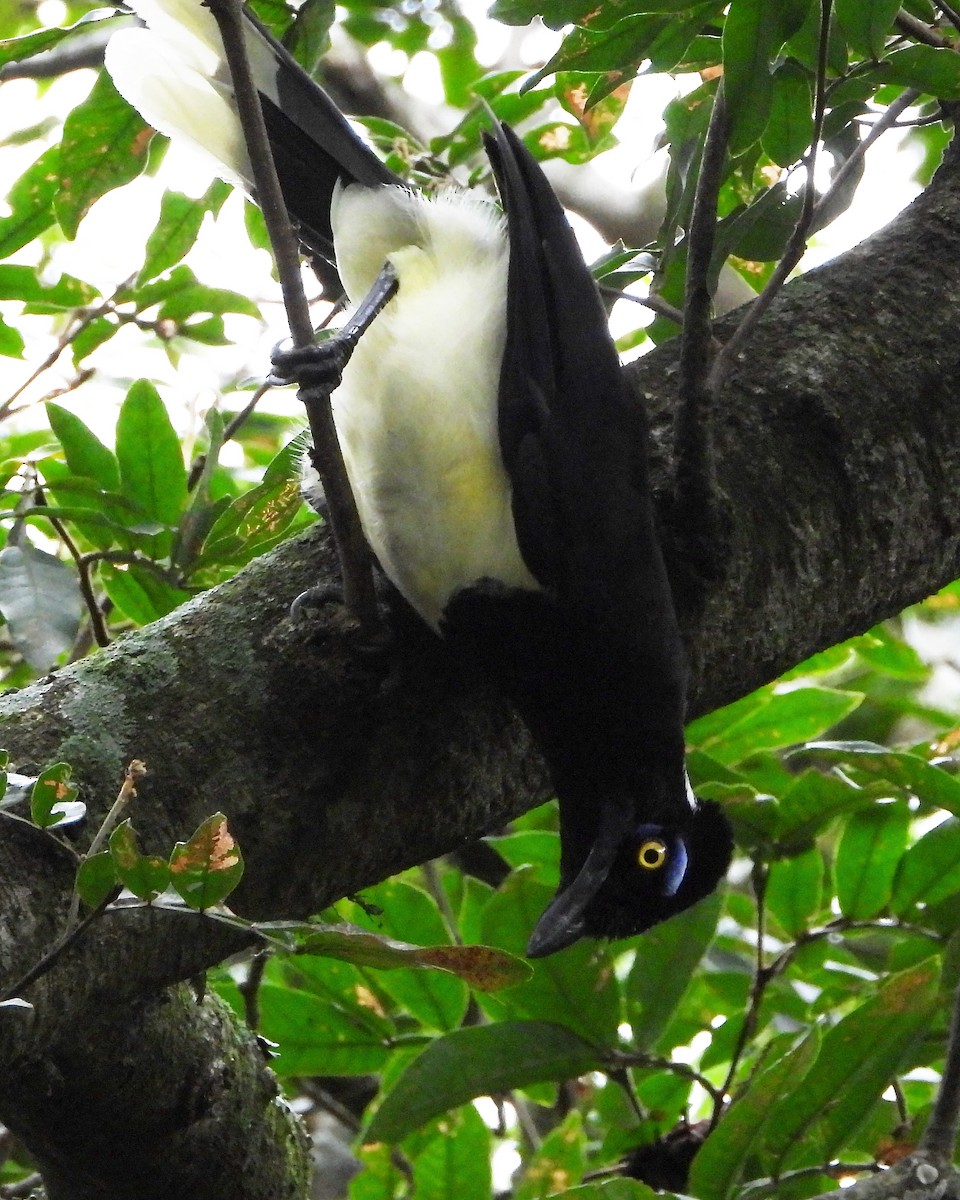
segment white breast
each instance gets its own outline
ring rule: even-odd
[[[365,533],[387,576],[434,629],[452,593],[487,576],[512,586],[538,588],[519,554],[510,507],[510,486],[500,458],[497,430],[497,396],[504,341],[508,248],[502,220],[492,204],[464,193],[450,192],[432,200],[394,188],[368,189],[352,186],[337,194],[332,212],[338,266],[352,302],[357,303],[389,257],[399,276],[399,292],[362,338],[333,398],[334,416]]]

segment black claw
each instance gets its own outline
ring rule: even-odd
[[[330,604],[343,604],[342,594],[339,588],[331,585],[318,585],[301,592],[292,602],[290,608],[290,616],[296,618],[306,614],[311,609],[319,609]]]
[[[351,339],[334,335],[324,340],[301,347],[285,348],[286,343],[282,342],[275,346],[271,354],[272,370],[267,380],[276,387],[296,382],[300,388],[319,391],[329,394],[339,385],[343,371],[354,348],[354,343]]]

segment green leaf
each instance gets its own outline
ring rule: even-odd
[[[154,132],[119,94],[106,72],[101,71],[88,98],[70,112],[65,121],[59,157],[60,186],[54,198],[55,210],[62,229],[69,239],[75,237],[80,221],[95,201],[107,192],[136,178],[147,164],[147,150]]]
[[[940,48],[923,45],[915,45],[904,49],[893,51],[883,62],[883,79],[928,93],[939,99],[960,99],[960,61],[952,48]]]
[[[93,320],[82,328],[71,340],[70,350],[75,367],[86,357],[104,344],[118,332],[122,326],[115,318],[100,317]]]
[[[555,887],[559,880],[559,838],[555,832],[544,830],[521,830],[507,835],[489,837],[485,839],[511,867],[518,868],[527,865],[535,865],[540,868],[539,879]]]
[[[594,8],[594,4],[589,0],[553,0],[546,10],[542,0],[496,0],[489,11],[489,17],[508,25],[525,25],[536,18],[541,17],[550,29],[560,30],[564,25],[578,23],[580,19]]]
[[[6,357],[17,358],[23,358],[25,350],[25,342],[19,331],[8,324],[4,319],[0,316],[0,354]]]
[[[603,72],[635,69],[646,56],[648,47],[667,27],[670,18],[639,14],[625,17],[608,29],[596,31],[578,26],[565,37],[558,51],[523,86],[523,90],[529,90],[549,75],[558,72]]]
[[[729,151],[734,155],[741,153],[761,137],[770,115],[773,92],[772,64],[782,44],[802,26],[811,6],[811,0],[733,0],[729,8],[722,35],[725,98],[727,111]]]
[[[181,323],[201,312],[219,315],[226,313],[237,313],[257,318],[261,315],[256,304],[247,297],[237,292],[226,289],[215,288],[197,283],[190,286],[180,287],[171,292],[161,305],[157,318],[170,320]]]
[[[717,736],[702,743],[702,748],[723,764],[734,765],[762,751],[784,748],[819,736],[857,708],[863,701],[863,694],[819,687],[802,687],[787,691],[770,693],[766,700]]]
[[[203,200],[196,200],[181,193],[166,191],[162,196],[160,216],[146,243],[144,263],[137,277],[136,285],[140,285],[178,264],[194,244],[209,207]]]
[[[478,1096],[499,1093],[541,1081],[572,1079],[600,1065],[599,1051],[566,1028],[549,1022],[507,1021],[502,1023],[460,1029],[434,1039],[403,1073],[392,1090],[385,1097],[366,1130],[364,1140],[395,1142],[431,1119]]]
[[[432,1134],[413,1156],[413,1194],[420,1200],[489,1200],[492,1194],[492,1183],[490,1165],[490,1132],[479,1113],[467,1104],[435,1124]]]
[[[762,1153],[772,1175],[788,1167],[828,1162],[857,1129],[899,1068],[910,1063],[916,1041],[924,1035],[939,1004],[939,962],[933,958],[913,968],[887,978],[875,995],[826,1032],[818,1058],[807,1074],[773,1104],[764,1130]]]
[[[140,851],[137,834],[128,818],[115,828],[109,839],[109,851],[117,875],[124,886],[140,900],[150,903],[168,887],[172,870],[166,860],[158,856],[146,856]]]
[[[120,885],[112,856],[108,850],[83,859],[77,872],[76,889],[83,903],[90,909],[95,909],[113,894],[119,891]]]
[[[689,1189],[699,1200],[724,1200],[734,1192],[745,1166],[764,1135],[772,1109],[796,1081],[804,1076],[817,1058],[820,1039],[815,1028],[801,1043],[752,1077],[747,1089],[724,1114],[719,1124],[696,1155],[690,1172]],[[770,1047],[775,1052],[785,1042],[789,1043],[789,1034]]]
[[[170,612],[190,598],[191,593],[164,580],[148,567],[134,563],[122,566],[102,562],[99,572],[100,580],[110,599],[123,614],[139,626],[147,625]]]
[[[816,847],[807,852],[792,858],[776,862],[771,866],[766,894],[766,902],[782,929],[792,937],[802,933],[821,908],[824,872],[822,855]]]
[[[350,1180],[348,1195],[350,1200],[394,1200],[399,1188],[404,1182],[404,1176],[396,1165],[395,1158],[389,1147],[382,1143],[357,1147],[353,1151],[361,1166],[361,1171]]]
[[[724,88],[728,125],[728,146],[731,154],[738,154],[746,149],[762,135],[767,120],[772,96],[772,78],[770,64],[774,49],[770,32],[777,0],[734,0],[729,9],[723,32]]]
[[[767,123],[762,136],[763,149],[773,162],[785,167],[791,166],[801,158],[812,141],[814,126],[813,121],[811,81],[809,74],[794,61],[787,60],[774,72],[772,80],[772,100]]]
[[[7,194],[6,203],[10,210],[9,215],[0,218],[0,258],[7,258],[25,245],[38,237],[55,222],[53,203],[59,191],[58,165],[59,161],[59,147],[54,146],[43,153],[15,182]]]
[[[894,785],[901,794],[915,795],[923,802],[960,816],[960,780],[917,754],[907,751],[895,751],[872,742],[860,741],[843,742],[813,742],[798,749],[797,754],[812,753],[818,759],[832,763],[842,764],[866,782],[881,781]]]
[[[370,928],[385,925],[389,932],[409,943],[422,946],[435,946],[440,950],[451,940],[436,902],[422,889],[400,880],[390,880],[364,892],[364,901],[382,911],[382,918],[375,921],[358,905],[356,909],[356,923]],[[404,970],[391,975],[379,984],[400,1006],[404,1007],[428,1028],[445,1031],[457,1027],[464,1017],[469,999],[466,987],[460,980],[431,972]]]
[[[502,993],[481,996],[477,999],[488,1014],[498,1018],[523,1018],[561,1022],[590,1041],[611,1047],[617,1044],[620,1019],[620,997],[608,950],[603,946],[583,940],[565,950],[534,962],[532,978]],[[551,890],[536,881],[532,869],[522,869],[512,873],[487,903],[483,911],[481,929],[483,943],[501,947],[518,956],[523,955],[533,927],[552,895]]]
[[[178,842],[171,855],[169,863],[173,887],[188,906],[201,911],[222,903],[238,884],[243,873],[243,861],[240,849],[228,830],[226,817],[221,813],[216,813],[203,822],[188,842]]]
[[[10,63],[23,62],[58,45],[66,39],[70,39],[79,32],[90,32],[91,22],[99,29],[119,27],[119,22],[112,26],[102,24],[106,10],[98,9],[86,14],[70,27],[39,29],[23,36],[0,40],[0,66]]]
[[[299,466],[303,452],[302,438],[298,437],[291,440],[276,456],[267,469],[262,483],[236,499],[215,521],[204,542],[198,561],[199,565],[245,564],[279,540],[299,512],[302,502],[299,478]]]
[[[31,820],[40,828],[53,828],[60,824],[77,819],[83,806],[76,803],[78,788],[71,782],[72,770],[70,764],[59,762],[44,769],[38,777],[32,789],[30,803]]]
[[[116,457],[96,436],[79,417],[61,406],[49,401],[45,407],[52,430],[63,448],[68,466],[73,474],[94,479],[105,491],[116,491],[120,485],[120,473]]]
[[[391,1054],[392,1026],[369,1009],[364,1010],[362,1018],[327,998],[294,988],[264,982],[259,992],[263,1034],[278,1044],[278,1055],[271,1065],[278,1074],[285,1076],[363,1075],[381,1071]]]
[[[887,36],[893,32],[893,22],[901,7],[901,0],[871,0],[867,4],[862,0],[835,0],[835,11],[840,27],[851,46],[864,57],[878,59],[882,56]]]
[[[904,915],[920,902],[928,906],[937,904],[960,890],[960,820],[951,817],[928,832],[909,848],[900,860],[896,873],[891,900],[891,909],[899,915]]]
[[[88,304],[100,294],[93,286],[66,274],[61,275],[56,282],[50,283],[43,280],[35,267],[6,264],[0,265],[0,300],[16,299],[25,302],[32,312],[57,312]]]
[[[843,916],[856,920],[873,918],[881,913],[890,902],[895,874],[906,844],[910,815],[906,805],[901,803],[879,804],[852,814],[846,825],[838,847],[835,872],[838,902]]]
[[[297,944],[297,952],[332,957],[363,966],[384,970],[402,968],[437,969],[457,975],[470,986],[483,990],[494,990],[515,985],[530,977],[532,970],[524,960],[489,947],[452,945],[413,945],[345,923],[336,925],[317,924],[309,926]]]
[[[544,1200],[580,1183],[586,1168],[586,1140],[581,1113],[575,1109],[544,1138],[524,1169],[522,1176],[513,1191],[513,1200]]]
[[[665,1031],[714,936],[722,907],[722,897],[715,893],[675,917],[648,930],[638,943],[633,964],[626,982],[627,1018],[633,1032],[633,1041],[638,1048],[653,1049]]]
[[[170,527],[175,526],[187,499],[187,478],[179,440],[163,404],[154,386],[146,380],[140,380],[131,386],[121,408],[117,423],[116,450],[120,470],[122,494],[148,518]],[[157,545],[166,545],[171,540],[166,534]]]
[[[6,544],[0,552],[0,610],[7,625],[9,635],[17,651],[33,669],[39,672],[49,670],[61,655],[69,651],[75,643],[84,607],[76,573],[72,568],[54,556],[33,546],[25,537],[17,537],[12,531]]]

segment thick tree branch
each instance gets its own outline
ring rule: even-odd
[[[21,770],[63,757],[73,764],[95,822],[103,817],[129,759],[142,757],[150,767],[133,814],[147,850],[165,850],[218,807],[226,811],[247,858],[247,874],[234,906],[251,917],[304,914],[395,871],[477,837],[548,794],[543,767],[511,711],[483,681],[472,678],[412,622],[401,625],[389,651],[372,655],[351,630],[289,618],[289,601],[306,586],[336,576],[332,549],[320,531],[277,549],[232,581],[153,626],[0,702],[0,738]],[[687,634],[694,665],[694,712],[732,700],[808,655],[889,616],[960,574],[960,357],[954,318],[960,301],[960,190],[953,158],[929,190],[893,226],[849,254],[786,288],[756,332],[713,410],[717,479],[731,524],[723,579]],[[167,1030],[156,993],[239,948],[230,931],[174,915],[126,912],[107,916],[27,992],[34,1010],[0,1010],[0,1118],[14,1120],[49,1169],[84,1177],[108,1159],[119,1169],[143,1148],[120,1128],[143,1112],[105,1087],[76,1104],[80,1082],[95,1069],[106,1027],[128,1029],[132,1076],[164,1048]],[[72,884],[71,858],[41,835],[6,820],[0,828],[0,984],[18,978],[61,931]],[[671,423],[677,348],[668,345],[637,365],[635,378],[655,416],[657,490],[664,497],[672,490]],[[165,1065],[167,1102],[188,1094],[199,1069],[189,1054]],[[206,1012],[175,1001],[184,1037],[202,1062]],[[156,1195],[178,1194],[179,1143],[156,1159]],[[73,1103],[69,1118],[50,1126],[50,1095]],[[202,1109],[179,1110],[194,1135]],[[235,1162],[218,1151],[209,1157],[231,1173]],[[225,1193],[216,1177],[199,1197]],[[690,543],[667,526],[668,546]],[[232,1173],[235,1200],[248,1196]],[[98,1196],[126,1196],[119,1184]]]

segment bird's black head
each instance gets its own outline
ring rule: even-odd
[[[669,823],[637,822],[629,807],[608,805],[601,817],[599,830],[577,873],[562,884],[532,933],[527,952],[530,957],[540,957],[564,948],[581,937],[622,938],[640,933],[684,910],[713,891],[728,869],[733,846],[730,824],[717,804],[705,800],[690,808],[683,818]]]

